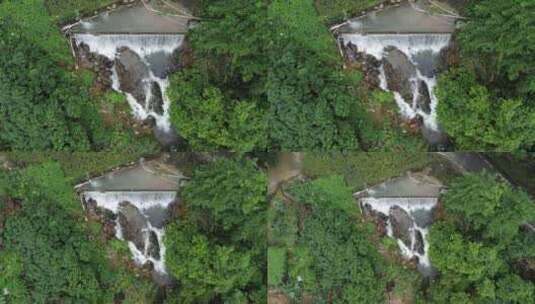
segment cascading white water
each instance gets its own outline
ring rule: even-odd
[[[149,57],[158,54],[169,57],[180,47],[184,39],[184,35],[178,34],[101,34],[75,33],[72,36],[78,48],[82,43],[89,46],[90,51],[104,56],[113,61],[117,58],[119,48],[126,47],[138,55],[148,68],[148,75],[146,79],[143,79],[143,89],[145,93],[145,99],[142,105],[131,94],[124,91],[135,118],[143,120],[151,116],[155,118],[156,126],[164,131],[169,131],[171,127],[169,112],[170,101],[166,95],[166,90],[169,84],[166,77],[160,77],[156,76],[154,71],[150,68]],[[152,97],[151,85],[154,81],[159,84],[162,93],[163,105],[163,114],[156,113],[153,109],[150,109],[149,104]],[[115,63],[112,69],[112,88],[117,91],[121,92]]]
[[[411,237],[411,246],[407,246],[401,239],[396,239],[402,255],[410,259],[416,256],[418,259],[420,268],[427,272],[431,265],[428,253],[429,245],[426,237],[428,233],[428,228],[418,225],[418,221],[415,216],[416,212],[423,212],[430,213],[432,209],[436,206],[438,200],[436,197],[422,198],[406,198],[384,197],[382,198],[366,197],[360,199],[361,206],[368,205],[375,211],[380,213],[387,217],[387,235],[390,237],[394,237],[390,215],[391,209],[396,206],[397,206],[406,212],[413,222],[412,227],[409,228],[409,232]],[[422,255],[415,246],[416,244],[416,235],[419,231],[423,239],[424,251]]]
[[[128,241],[128,246],[133,256],[134,261],[139,265],[143,265],[148,261],[152,262],[156,271],[164,274],[166,273],[165,264],[165,246],[163,242],[163,237],[165,232],[164,228],[155,227],[149,220],[149,215],[147,211],[152,208],[158,207],[165,210],[177,198],[177,192],[173,191],[109,191],[105,192],[95,191],[87,191],[83,193],[84,201],[92,200],[96,202],[97,206],[112,211],[116,216],[119,212],[121,202],[128,202],[135,206],[144,217],[147,218],[147,227],[143,229],[145,242],[143,250],[139,250],[132,241]],[[149,239],[151,230],[156,234],[159,247],[159,260],[149,255]],[[124,240],[122,228],[117,217],[116,224],[116,238]]]
[[[395,47],[407,56],[416,69],[416,77],[411,79],[411,87],[413,95],[413,100],[405,101],[399,92],[393,92],[397,104],[401,115],[406,118],[411,119],[419,115],[423,118],[424,125],[431,130],[438,131],[438,125],[436,115],[436,108],[438,101],[433,90],[436,84],[436,75],[428,72],[435,67],[424,66],[427,64],[433,65],[435,59],[439,56],[439,52],[449,44],[451,34],[371,34],[349,33],[340,35],[344,42],[344,47],[350,43],[356,46],[359,52],[363,52],[372,56],[379,60],[383,60],[386,47]],[[416,102],[419,95],[419,84],[421,80],[427,85],[430,97],[430,114],[417,107]],[[389,91],[384,69],[384,62],[382,62],[380,68],[380,85],[383,90]],[[426,58],[425,63],[421,61],[421,57]]]
[[[136,53],[142,58],[145,58],[150,55],[155,53],[162,52],[170,54],[176,50],[182,43],[184,35],[176,34],[100,34],[76,33],[72,36],[78,44],[83,43],[87,44],[91,50],[105,56],[111,60],[115,58],[117,49],[121,47],[127,47]]]

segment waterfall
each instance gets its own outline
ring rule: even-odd
[[[177,34],[100,34],[100,35],[84,33],[76,33],[72,36],[78,44],[83,43],[87,44],[91,50],[105,56],[111,60],[115,58],[117,48],[122,47],[127,47],[139,55],[140,57],[145,58],[154,53],[163,52],[167,54],[170,54],[176,50],[182,43],[184,36]]]
[[[106,192],[94,191],[87,191],[83,193],[83,201],[87,202],[91,200],[95,201],[97,206],[108,210],[112,212],[116,215],[120,214],[121,203],[128,202],[135,207],[144,219],[143,228],[140,227],[144,245],[141,250],[137,248],[133,241],[125,239],[124,227],[122,227],[118,216],[115,220],[116,233],[115,236],[119,239],[126,241],[136,264],[143,265],[148,261],[152,262],[156,271],[162,274],[166,274],[165,263],[165,246],[163,242],[164,232],[164,227],[153,223],[162,221],[167,208],[177,198],[177,192],[173,191],[110,191]],[[152,243],[151,239],[151,234],[156,236],[156,240],[159,250],[159,258],[150,255],[149,251]],[[161,209],[160,214],[155,215],[155,212],[149,212],[155,208]]]
[[[121,91],[121,86],[117,71],[117,63],[111,69],[112,88],[117,91],[124,93],[136,119],[145,120],[150,116],[154,117],[157,127],[166,132],[171,128],[169,112],[170,101],[165,93],[168,86],[166,71],[161,71],[162,61],[164,66],[170,62],[174,51],[180,47],[184,39],[184,35],[176,34],[102,34],[74,33],[72,36],[78,48],[83,44],[87,45],[90,51],[104,56],[114,63],[118,57],[118,49],[123,47],[127,48],[139,56],[141,60],[147,69],[147,74],[140,84],[144,96],[144,100],[136,99],[131,93]],[[153,92],[153,83],[157,83],[161,91],[161,95],[163,103],[162,108],[162,113],[158,113],[155,109],[151,107],[151,100],[156,97]]]
[[[435,70],[440,51],[448,45],[450,40],[451,34],[371,34],[349,33],[340,35],[344,42],[344,47],[350,43],[356,46],[358,51],[368,54],[381,61],[381,65],[379,69],[380,85],[381,89],[388,91],[388,84],[384,69],[385,57],[385,49],[388,47],[394,47],[406,55],[416,70],[416,75],[410,79],[413,100],[404,100],[400,92],[393,92],[397,104],[401,115],[406,118],[411,119],[419,115],[423,118],[423,122],[426,127],[434,131],[439,131],[436,115],[436,108],[438,101],[433,90],[436,85],[436,75]],[[419,96],[422,82],[426,84],[429,93],[430,103],[430,112],[427,113],[416,105]]]
[[[169,205],[176,197],[176,192],[172,191],[109,191],[105,192],[95,191],[87,191],[83,193],[86,200],[91,199],[97,202],[97,206],[110,210],[114,213],[118,213],[119,205],[120,203],[126,201],[130,202],[140,210],[145,210],[154,207],[161,207],[166,209]]]
[[[389,197],[376,198],[372,197],[360,198],[361,210],[368,208],[383,215],[387,218],[386,223],[387,235],[395,239],[392,218],[392,209],[399,208],[405,212],[410,220],[410,225],[407,232],[410,236],[410,245],[405,244],[401,239],[397,239],[397,243],[403,256],[409,259],[416,257],[418,258],[418,268],[424,273],[430,273],[431,265],[428,253],[429,248],[429,244],[427,240],[428,228],[432,218],[432,210],[436,205],[439,200],[435,197],[417,197],[413,198]],[[423,242],[423,253],[418,250],[417,246],[419,233]]]

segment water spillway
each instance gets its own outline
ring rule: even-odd
[[[177,191],[154,191],[122,192],[112,191],[108,192],[88,191],[83,193],[83,200],[86,207],[94,203],[98,207],[111,211],[115,216],[115,236],[119,239],[126,241],[131,252],[135,263],[141,266],[150,261],[157,272],[166,274],[165,263],[165,247],[163,242],[164,230],[163,225],[167,217],[166,210],[172,202],[174,202],[177,196]]]
[[[408,120],[418,119],[422,124],[422,131],[427,140],[432,144],[441,144],[446,139],[442,135],[436,113],[438,101],[434,92],[437,79],[437,70],[444,65],[444,51],[448,50],[451,38],[451,34],[455,29],[455,18],[441,15],[433,15],[420,8],[415,3],[405,2],[396,6],[388,7],[383,10],[372,12],[364,16],[354,18],[334,27],[333,30],[338,37],[341,46],[347,57],[373,63],[373,74],[377,75],[377,85],[382,89],[393,93],[400,115]]]
[[[434,88],[436,84],[436,74],[435,70],[438,62],[441,50],[449,45],[451,34],[421,34],[416,34],[343,34],[341,37],[345,46],[354,45],[358,51],[372,56],[381,62],[379,69],[380,85],[381,89],[393,92],[398,107],[402,116],[409,119],[413,119],[418,115],[423,118],[424,125],[431,130],[438,131],[439,129],[436,117],[436,108],[438,101],[434,93]],[[386,73],[385,64],[390,71],[392,75]],[[402,82],[396,84],[395,80]],[[400,81],[404,77],[406,81]]]
[[[165,267],[165,245],[163,241],[166,225],[171,219],[171,209],[180,202],[179,192],[181,187],[188,178],[183,175],[180,170],[170,163],[164,158],[146,161],[142,159],[139,164],[114,170],[102,176],[94,178],[77,186],[84,209],[89,217],[101,222],[108,237],[115,237],[126,242],[135,263],[140,266],[152,265],[154,270],[153,275],[159,280],[166,280],[167,274]]]
[[[427,238],[429,228],[433,221],[433,211],[438,203],[438,199],[443,187],[440,181],[424,172],[418,172],[395,178],[353,194],[358,199],[361,211],[366,217],[371,218],[378,224],[385,235],[395,239],[402,256],[409,260],[416,259],[418,268],[423,275],[433,275],[433,270],[429,256],[429,244]]]
[[[168,86],[168,67],[172,64],[173,54],[182,44],[185,35],[175,34],[104,34],[78,33],[72,36],[78,50],[85,47],[91,52],[104,56],[112,63],[111,71],[112,89],[124,93],[135,117],[140,120],[144,120],[150,117],[154,118],[156,126],[167,133],[171,128],[169,113],[170,102],[165,93]]]
[[[189,21],[187,17],[161,13],[139,4],[120,6],[113,10],[104,12],[96,16],[85,19],[66,27],[66,31],[71,40],[74,53],[77,59],[78,66],[96,71],[97,80],[104,84],[99,87],[124,93],[135,118],[155,127],[155,133],[163,144],[172,144],[176,138],[176,134],[171,126],[169,113],[170,101],[167,96],[168,75],[180,67],[177,54],[183,44]]]
[[[432,211],[437,204],[438,198],[434,197],[424,198],[405,198],[401,197],[395,198],[381,198],[367,197],[360,200],[361,209],[365,215],[372,216],[380,216],[385,222],[387,236],[395,239],[402,255],[408,259],[417,258],[418,268],[424,275],[431,274],[431,264],[428,253],[429,249],[429,244],[427,240],[428,229],[432,221]]]

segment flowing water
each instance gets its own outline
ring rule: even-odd
[[[392,179],[354,194],[358,198],[362,211],[369,216],[371,211],[381,214],[386,223],[386,234],[390,237],[395,238],[402,255],[408,259],[417,258],[419,271],[425,275],[433,275],[433,269],[428,255],[429,245],[427,238],[428,230],[433,220],[433,210],[438,202],[438,198],[442,190],[443,186],[437,179],[424,173],[409,173],[404,176]],[[405,241],[403,240],[401,235],[405,235]]]
[[[117,74],[116,63],[112,68],[112,86],[114,90],[124,93],[132,110],[134,117],[140,120],[144,120],[151,116],[155,118],[157,127],[166,132],[171,130],[169,111],[170,101],[165,93],[168,86],[168,82],[166,69],[172,59],[172,53],[180,47],[184,39],[184,35],[172,34],[96,34],[79,33],[72,36],[78,48],[82,43],[88,45],[91,51],[104,56],[110,60],[115,62],[119,55],[117,51],[122,47],[126,47],[138,55],[141,59],[148,69],[148,74],[142,81],[143,90],[145,94],[145,100],[138,100],[130,93],[121,91],[120,86],[119,78]],[[163,101],[163,113],[158,113],[150,107],[150,100],[154,98],[151,83],[157,83],[161,89]]]
[[[84,205],[87,209],[93,201],[97,207],[109,211],[114,214],[115,230],[115,236],[119,239],[126,241],[136,264],[141,266],[150,261],[154,266],[154,270],[160,275],[159,280],[165,280],[165,246],[163,242],[165,231],[165,224],[169,217],[169,208],[172,203],[179,200],[177,193],[187,178],[176,168],[168,164],[162,159],[145,161],[141,160],[139,165],[118,169],[99,177],[90,180],[75,187],[81,194]]]
[[[113,191],[107,192],[91,191],[83,192],[83,198],[85,201],[94,200],[98,207],[109,210],[116,214],[120,212],[120,204],[123,202],[130,202],[147,220],[146,227],[142,229],[144,240],[144,249],[140,251],[132,241],[128,241],[128,246],[133,256],[134,261],[139,265],[143,265],[148,261],[152,262],[156,271],[165,274],[165,247],[163,242],[164,228],[160,225],[166,215],[165,211],[172,202],[176,199],[177,191],[157,191],[119,192]],[[152,232],[156,234],[159,249],[159,260],[149,254],[150,236]],[[116,223],[116,238],[124,240],[123,233],[123,229],[117,216]],[[158,208],[161,212],[153,212]]]
[[[155,132],[159,140],[164,144],[172,143],[176,139],[176,135],[171,126],[169,111],[170,101],[166,94],[166,90],[168,86],[168,75],[174,64],[174,54],[182,45],[189,21],[187,18],[162,14],[153,11],[140,4],[132,6],[119,6],[116,10],[108,11],[65,27],[77,50],[83,45],[90,47],[88,51],[104,56],[112,62],[111,72],[112,88],[117,91],[124,93],[136,119],[143,121],[150,117],[154,119],[156,127]],[[122,73],[118,73],[118,61],[127,66]],[[125,51],[125,47],[130,53],[124,56],[120,53]]]
[[[392,211],[395,207],[399,207],[408,215],[411,220],[411,226],[407,229],[410,236],[410,244],[408,245],[400,239],[396,239],[398,245],[400,249],[401,254],[408,259],[418,257],[418,269],[425,275],[432,273],[431,263],[428,255],[429,247],[429,243],[427,239],[428,230],[432,220],[432,211],[439,199],[435,197],[425,198],[380,198],[368,197],[361,199],[361,206],[368,206],[373,210],[387,217],[386,225],[387,233],[389,237],[395,238],[393,230],[392,217]],[[423,243],[423,254],[418,248],[418,237]]]
[[[434,93],[434,88],[436,84],[436,71],[440,56],[440,51],[449,45],[451,34],[455,28],[455,18],[432,15],[420,9],[417,5],[406,2],[398,6],[390,7],[380,11],[372,12],[364,16],[352,19],[333,28],[345,47],[352,43],[358,51],[372,56],[381,62],[379,69],[380,87],[386,91],[393,91],[394,97],[400,113],[405,119],[412,119],[418,116],[422,118],[424,127],[422,130],[424,135],[431,144],[440,144],[444,141],[436,115],[436,110],[438,101]],[[393,86],[388,81],[385,72],[385,63],[392,60],[388,53],[391,48],[397,49],[408,58],[411,72],[404,75],[409,80],[412,99],[406,101],[408,95],[388,88]],[[420,106],[419,99],[424,98],[423,94],[428,95],[429,105],[424,107]]]
[[[358,51],[371,55],[381,61],[380,72],[380,88],[386,91],[389,91],[386,77],[384,69],[384,62],[385,50],[389,47],[394,47],[406,55],[416,69],[416,75],[409,79],[411,85],[413,100],[404,100],[400,93],[395,91],[393,93],[398,107],[402,116],[408,119],[414,118],[418,115],[422,117],[425,127],[432,131],[440,131],[436,116],[436,109],[438,101],[434,93],[434,88],[436,85],[436,77],[435,68],[439,58],[440,50],[448,46],[451,35],[446,34],[344,34],[341,36],[346,46],[349,42],[357,47]],[[430,101],[430,112],[428,113],[418,106],[417,101],[420,96],[421,86],[422,82],[426,84],[429,93]]]

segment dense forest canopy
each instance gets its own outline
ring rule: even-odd
[[[137,136],[133,130],[114,115],[114,120],[105,120],[101,113],[108,109],[114,110],[112,102],[116,98],[113,93],[93,92],[91,88],[94,78],[93,73],[85,70],[74,70],[73,60],[67,39],[63,37],[57,25],[47,13],[47,9],[43,1],[34,0],[6,1],[0,3],[0,50],[2,54],[0,60],[0,149],[4,150],[57,151],[118,151],[139,154],[157,150],[153,137]],[[124,104],[124,98],[118,98]]]
[[[442,76],[438,84],[437,95],[439,99],[438,116],[445,129],[460,150],[491,150],[504,151],[533,150],[535,142],[535,108],[532,101],[535,97],[535,22],[535,3],[529,0],[507,1],[489,0],[491,1],[473,1],[466,10],[467,19],[460,29],[457,38],[461,55],[459,66],[452,66],[449,71]]]
[[[244,151],[275,150],[313,150],[419,151],[441,147],[428,147],[420,136],[409,132],[400,124],[393,94],[370,88],[363,80],[365,76],[361,68],[345,67],[334,34],[327,28],[369,8],[379,5],[381,1],[279,1],[208,0],[196,2],[193,10],[199,19],[187,35],[180,57],[182,68],[172,76],[167,94],[171,100],[171,121],[190,149],[203,150],[226,149]],[[69,43],[59,30],[59,26],[110,4],[102,0],[83,1],[69,0],[62,5],[57,1],[30,0],[16,1],[8,0],[0,3],[0,47],[3,54],[12,54],[0,58],[1,77],[0,104],[0,149],[7,150],[126,151],[138,153],[158,150],[153,135],[132,130],[132,121],[119,115],[128,105],[120,95],[95,89],[95,75],[93,71],[74,69]],[[441,148],[464,150],[531,151],[535,143],[535,112],[531,101],[534,97],[534,12],[532,0],[518,0],[509,2],[493,1],[448,1],[450,5],[464,14],[453,40],[461,56],[440,78],[436,91],[438,98],[438,119],[454,145]]]
[[[84,220],[80,204],[68,179],[59,163],[54,161],[47,161],[7,173],[0,171],[0,285],[5,290],[0,297],[1,303],[49,303],[53,302],[74,303],[109,303],[121,298],[127,301],[152,301],[156,293],[156,286],[148,280],[136,277],[123,261],[128,260],[126,245],[118,241],[102,241],[100,236],[102,227],[96,223],[89,223]]]
[[[526,279],[525,268],[519,267],[523,262],[535,259],[535,236],[521,226],[535,221],[535,204],[525,192],[519,190],[489,174],[465,175],[453,182],[449,191],[444,195],[443,202],[446,213],[443,219],[433,225],[430,235],[430,249],[431,261],[441,273],[439,280],[430,286],[429,299],[433,303],[471,303],[488,302],[511,303],[529,303],[535,301],[535,283]]]
[[[183,215],[169,226],[165,238],[167,249],[167,259],[166,264],[170,272],[180,283],[180,294],[175,298],[170,299],[168,303],[266,303],[265,276],[266,263],[265,214],[265,186],[267,181],[265,174],[259,171],[251,160],[241,159],[232,160],[220,159],[195,170],[191,181],[183,190],[184,206]]]

